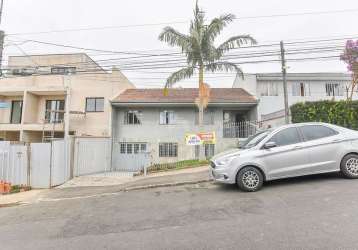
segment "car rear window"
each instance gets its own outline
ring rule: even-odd
[[[306,126],[299,127],[301,131],[306,142],[307,141],[315,140],[319,139],[336,135],[338,134],[338,132],[332,129],[325,126],[319,125],[306,125]]]

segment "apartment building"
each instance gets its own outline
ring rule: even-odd
[[[289,106],[299,102],[326,100],[342,100],[346,99],[347,93],[347,86],[349,89],[351,82],[351,75],[344,73],[287,73],[288,100]],[[258,115],[258,119],[265,122],[265,124],[273,126],[279,125],[284,123],[284,102],[282,73],[263,73],[261,74],[246,74],[244,79],[237,77],[233,85],[233,88],[242,88],[246,90],[251,94],[256,97],[259,101],[257,109]],[[353,95],[353,99],[358,99],[358,94],[356,91]]]
[[[0,80],[0,140],[31,142],[39,142],[51,138],[60,138],[64,136],[65,120],[69,123],[69,134],[83,136],[111,136],[111,106],[109,101],[125,90],[134,86],[119,70],[114,68],[110,73],[102,68],[85,53],[76,54],[54,54],[23,56],[13,56],[9,57],[6,74]],[[69,113],[69,119],[65,119],[66,113],[66,107]]]

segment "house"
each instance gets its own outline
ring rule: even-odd
[[[70,113],[68,122],[69,134],[84,136],[110,136],[111,130],[111,106],[109,100],[128,88],[134,88],[133,84],[118,70],[114,69],[109,73],[102,68],[87,55],[83,53],[77,54],[54,54],[23,56],[10,56],[6,73],[4,77],[0,79],[0,139],[4,140],[30,142],[38,142],[52,138],[60,138],[64,136],[65,122],[65,111],[67,105]],[[69,100],[68,105],[65,104],[66,96]]]
[[[210,92],[210,99],[204,115],[204,124],[201,130],[198,125],[198,111],[195,101],[198,96],[198,89],[192,88],[170,89],[168,95],[164,95],[163,89],[128,89],[112,100],[113,114],[113,168],[120,170],[127,166],[134,166],[133,161],[138,161],[138,155],[142,152],[149,152],[152,163],[165,163],[198,158],[200,147],[185,145],[185,135],[189,133],[208,132],[216,132],[216,144],[205,144],[205,156],[209,157],[228,148],[237,147],[238,143],[238,138],[247,136],[255,131],[256,125],[249,122],[257,119],[256,107],[258,102],[256,98],[241,88],[212,88]],[[128,158],[128,155],[135,155],[136,157]]]
[[[287,76],[288,100],[289,106],[299,102],[325,100],[342,100],[346,99],[347,93],[347,86],[349,89],[351,82],[351,75],[344,73],[289,73]],[[285,120],[284,117],[284,103],[283,86],[282,73],[264,73],[262,74],[246,74],[244,79],[237,77],[233,85],[233,88],[243,88],[259,100],[257,111],[259,120],[264,122],[264,124],[273,126],[283,124]],[[355,92],[353,96],[354,100],[358,98],[357,92]]]

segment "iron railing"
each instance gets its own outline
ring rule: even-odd
[[[223,125],[223,137],[226,138],[247,138],[250,136],[255,134],[262,126],[262,122],[258,121],[244,121],[242,122],[224,122]]]

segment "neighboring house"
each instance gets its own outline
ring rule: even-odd
[[[71,135],[96,136],[110,136],[111,128],[111,106],[109,100],[126,89],[135,87],[117,68],[108,73],[103,69],[86,54],[57,54],[22,56],[15,56],[9,57],[8,70],[4,77],[0,79],[0,139],[13,141],[36,142],[55,137],[64,137],[64,123],[66,94],[69,94],[69,130]]]
[[[135,155],[145,151],[150,153],[152,163],[165,163],[198,158],[199,152],[198,146],[186,146],[185,141],[186,133],[209,132],[216,132],[217,143],[205,145],[205,156],[209,157],[228,148],[237,147],[239,137],[246,137],[256,129],[256,125],[249,122],[257,119],[256,112],[257,100],[243,89],[221,88],[212,88],[211,91],[209,104],[205,111],[203,128],[199,130],[198,121],[198,113],[195,101],[198,96],[198,89],[186,88],[170,89],[168,95],[164,96],[163,89],[129,89],[125,91],[112,101],[113,113],[113,167],[116,169],[125,167],[124,165],[134,165],[126,155]]]
[[[347,93],[347,87],[349,87],[351,83],[351,77],[349,74],[341,73],[289,73],[287,76],[288,100],[289,106],[299,102],[325,100],[342,100],[346,99]],[[284,123],[284,107],[283,86],[282,73],[263,73],[261,74],[246,74],[244,79],[237,77],[233,85],[233,88],[243,88],[258,99],[259,99],[258,112],[258,119],[266,125],[276,126]],[[357,92],[355,92],[353,96],[354,100],[358,98]]]

